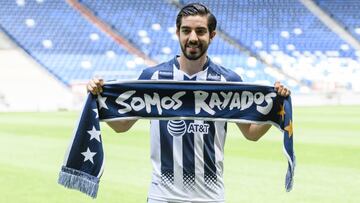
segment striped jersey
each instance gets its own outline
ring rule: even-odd
[[[148,198],[156,200],[166,201],[217,202],[224,202],[223,164],[224,146],[227,128],[226,121],[180,120],[151,120],[151,158],[153,171]],[[181,70],[176,56],[172,60],[144,70],[140,75],[139,80],[173,80],[180,81],[184,80],[207,81],[233,81],[238,82],[242,81],[241,77],[231,70],[222,67],[212,62],[209,58],[204,66],[202,71],[190,76]]]

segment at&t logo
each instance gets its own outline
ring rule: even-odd
[[[179,136],[183,136],[186,132],[189,133],[197,133],[208,134],[209,128],[209,124],[207,124],[189,123],[189,126],[187,126],[184,120],[170,120],[167,125],[167,131],[168,131],[170,135],[177,137]]]

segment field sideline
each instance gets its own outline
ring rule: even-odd
[[[286,193],[284,187],[284,178],[287,167],[287,162],[282,150],[282,133],[277,129],[273,127],[269,133],[258,142],[246,141],[233,124],[229,124],[229,131],[226,144],[225,161],[225,182],[227,203],[254,202],[360,202],[360,106],[328,106],[326,107],[298,107],[294,109],[294,140],[297,159],[294,188],[290,193]],[[78,116],[78,112],[18,113],[1,113],[0,115],[0,136],[1,140],[0,155],[0,202],[58,203],[73,202],[106,202],[137,203],[146,202],[148,185],[150,181],[151,167],[149,156],[149,122],[145,120],[138,122],[129,132],[122,134],[113,133],[103,122],[102,127],[102,135],[106,159],[104,174],[100,183],[98,197],[95,201],[77,191],[67,189],[57,184],[58,174]]]

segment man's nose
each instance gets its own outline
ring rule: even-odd
[[[197,35],[195,31],[193,31],[190,33],[189,40],[190,42],[194,42],[198,41],[198,39]]]

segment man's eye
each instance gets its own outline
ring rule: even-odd
[[[197,36],[198,35],[203,35],[207,33],[207,29],[196,29]]]
[[[191,32],[189,31],[191,30],[183,30],[182,32],[186,34]]]

